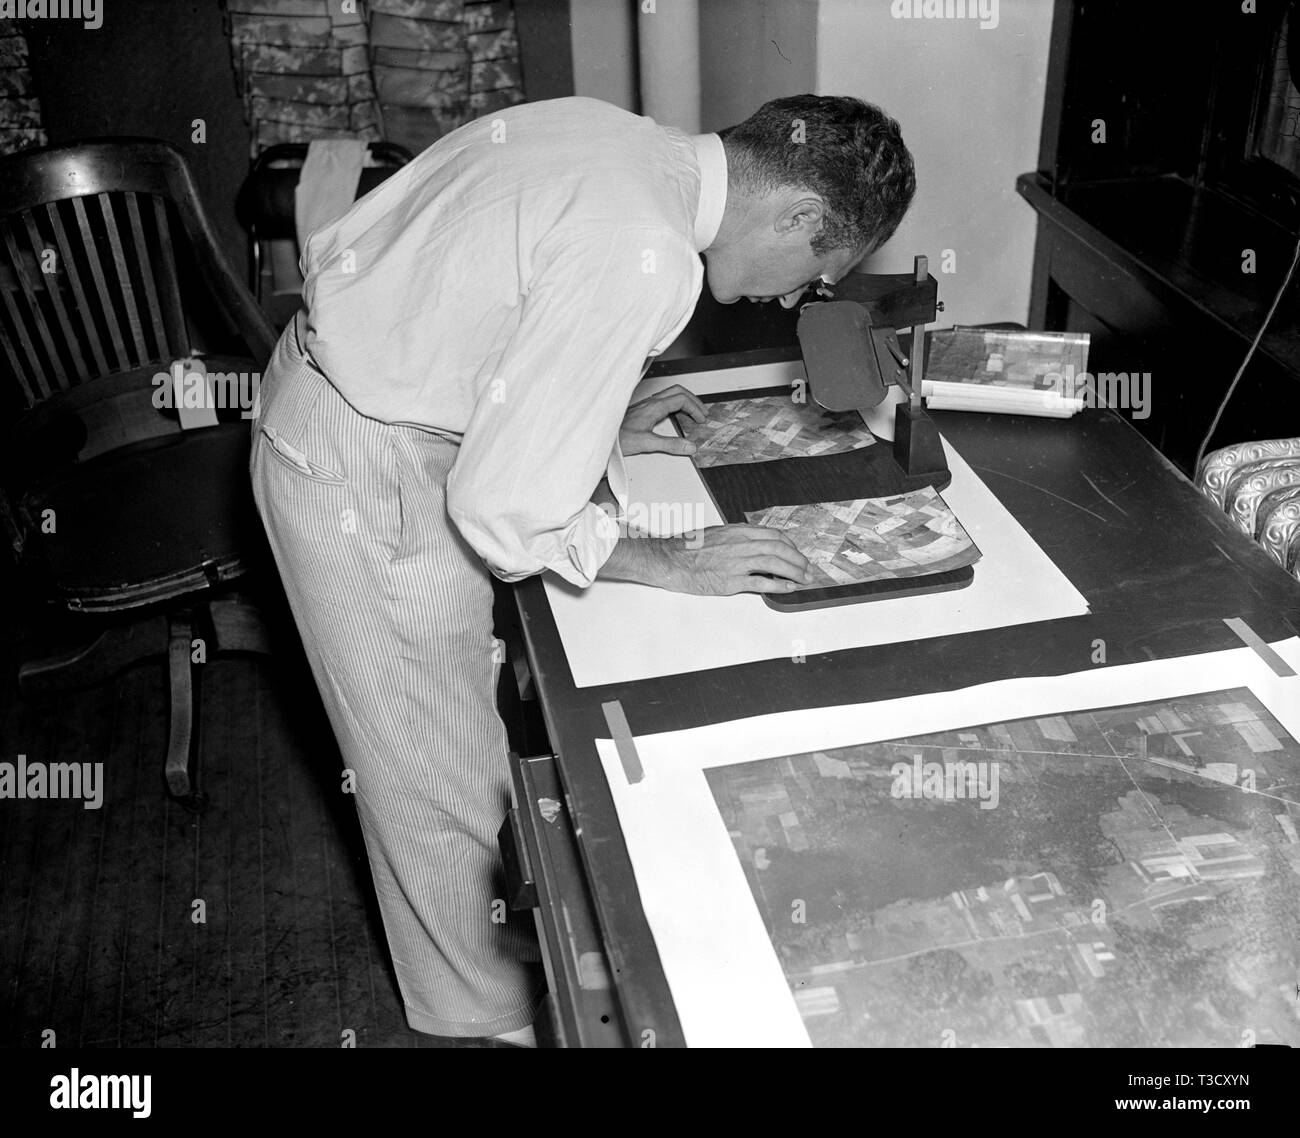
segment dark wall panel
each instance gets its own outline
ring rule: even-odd
[[[45,124],[52,145],[115,134],[162,138],[179,146],[193,167],[202,199],[236,272],[244,276],[247,253],[246,237],[235,218],[234,201],[248,167],[248,135],[230,61],[229,49],[218,0],[134,0],[103,4],[103,26],[89,31],[77,20],[49,19],[23,21]],[[191,141],[193,119],[206,120],[207,142],[201,146]]]
[[[524,89],[530,102],[574,95],[574,87],[569,0],[514,0],[521,49]]]

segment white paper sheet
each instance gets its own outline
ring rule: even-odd
[[[790,613],[773,610],[756,594],[704,598],[631,583],[599,581],[582,591],[548,575],[544,584],[577,687],[624,682],[802,654],[809,655],[1082,615],[1088,611],[1087,602],[951,446],[944,442],[953,482],[941,493],[983,555],[970,586],[957,591]],[[629,511],[655,533],[668,534],[723,523],[689,457],[639,454],[627,459],[631,499]],[[676,383],[702,394],[788,384],[804,375],[801,361],[656,379],[638,387],[634,400]]]
[[[962,690],[879,702],[767,715],[689,730],[639,737],[634,741],[645,775],[639,783],[628,784],[612,740],[596,740],[635,872],[641,899],[689,1046],[809,1046],[809,1037],[704,773],[716,767],[1013,720],[1133,704],[1231,688],[1249,688],[1287,732],[1300,739],[1300,676],[1278,677],[1252,649],[1244,648],[1052,677],[999,681]],[[1292,639],[1273,645],[1286,662],[1300,672],[1300,640]],[[1300,815],[1300,802],[1278,802],[1282,814]],[[1223,781],[1206,772],[1207,786]],[[955,808],[979,809],[973,802]]]

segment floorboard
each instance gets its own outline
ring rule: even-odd
[[[169,715],[163,663],[139,665],[93,690],[64,694],[39,703],[21,700],[14,679],[20,654],[16,639],[8,642],[0,686],[0,757],[51,763],[104,763],[101,809],[66,800],[6,800],[0,814],[0,1046],[37,1047],[51,1030],[59,1047],[336,1047],[349,1038],[358,1046],[479,1046],[483,1043],[426,1037],[407,1028],[388,958],[353,800],[342,789],[339,757],[301,655],[219,657],[202,665],[199,784],[208,804],[199,814],[167,798],[161,778]]]

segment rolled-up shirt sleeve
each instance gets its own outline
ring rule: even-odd
[[[655,229],[630,228],[595,234],[554,234],[539,256],[517,330],[490,376],[484,377],[448,483],[448,512],[464,537],[496,576],[509,582],[549,569],[580,587],[590,584],[618,541],[618,527],[590,497],[606,471],[621,509],[626,509],[626,485],[618,443],[619,429],[646,356],[665,347],[688,321],[703,278],[699,256],[680,235]]]

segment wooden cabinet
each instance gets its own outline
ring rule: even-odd
[[[1020,177],[1017,189],[1039,214],[1029,323],[1034,327],[1092,333],[1091,371],[1150,374],[1151,395],[1147,417],[1134,417],[1134,425],[1174,463],[1190,474],[1198,444],[1259,329],[1293,258],[1300,224],[1300,98],[1286,70],[1287,34],[1297,4],[1260,1],[1252,14],[1233,4],[1168,0],[1057,0],[1038,170]],[[1211,444],[1300,433],[1300,291],[1293,280],[1225,413]]]

